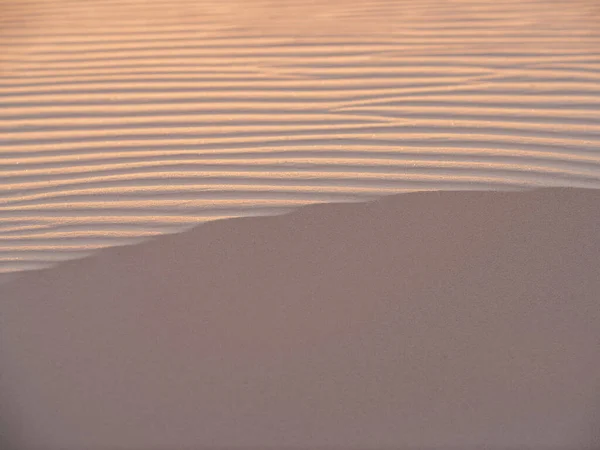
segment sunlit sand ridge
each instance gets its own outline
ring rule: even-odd
[[[599,8],[595,1],[407,1],[400,0],[288,1],[155,1],[61,0],[1,3],[0,28],[0,273],[9,274],[79,257],[98,248],[135,242],[153,235],[177,231],[216,218],[278,214],[308,203],[369,200],[391,193],[419,190],[519,189],[536,186],[600,187],[600,69]]]

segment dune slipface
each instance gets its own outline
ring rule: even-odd
[[[0,328],[5,376],[25,428],[21,448],[76,450],[84,449],[277,448],[439,448],[590,449],[599,447],[600,321],[600,190],[554,188],[520,192],[447,192],[403,194],[364,204],[307,206],[288,215],[216,221],[176,235],[162,236],[135,246],[105,249],[88,258],[25,275],[0,287]]]
[[[122,0],[0,1],[0,273],[11,274],[83,256],[99,248],[137,242],[153,235],[177,231],[217,218],[279,214],[305,204],[365,200],[404,191],[510,189],[540,186],[600,187],[600,96],[599,12],[596,0],[469,0],[461,1],[357,0],[323,1],[305,0]]]

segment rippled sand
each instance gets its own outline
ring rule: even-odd
[[[600,187],[600,12],[596,1],[405,1],[401,0],[287,1],[236,0],[222,1],[158,1],[60,0],[56,1],[0,2],[0,274],[10,274],[82,256],[98,248],[135,242],[153,235],[178,231],[216,218],[279,214],[308,203],[370,200],[386,194],[419,190],[518,189],[535,186]]]

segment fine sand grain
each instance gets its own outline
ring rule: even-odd
[[[142,244],[101,250],[91,257],[21,276],[0,286],[0,336],[4,382],[22,428],[19,448],[44,450],[228,448],[449,449],[600,449],[600,190],[549,188],[522,192],[432,192],[397,195],[369,203],[307,206],[287,215],[215,221],[179,234],[158,237]]]
[[[11,274],[83,256],[99,248],[126,244],[219,218],[279,214],[309,203],[362,201],[404,191],[508,189],[542,186],[600,187],[600,26],[598,2],[594,0],[318,0],[13,0],[0,1],[0,274]]]

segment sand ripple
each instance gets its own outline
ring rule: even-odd
[[[205,221],[239,216],[280,214],[309,203],[364,201],[388,194],[419,190],[519,189],[543,186],[600,187],[600,13],[594,1],[407,1],[402,0],[286,1],[250,0],[210,1],[157,1],[62,0],[54,2],[3,3],[0,28],[0,274],[35,269],[88,254],[95,249],[134,242],[159,234],[178,231]]]

